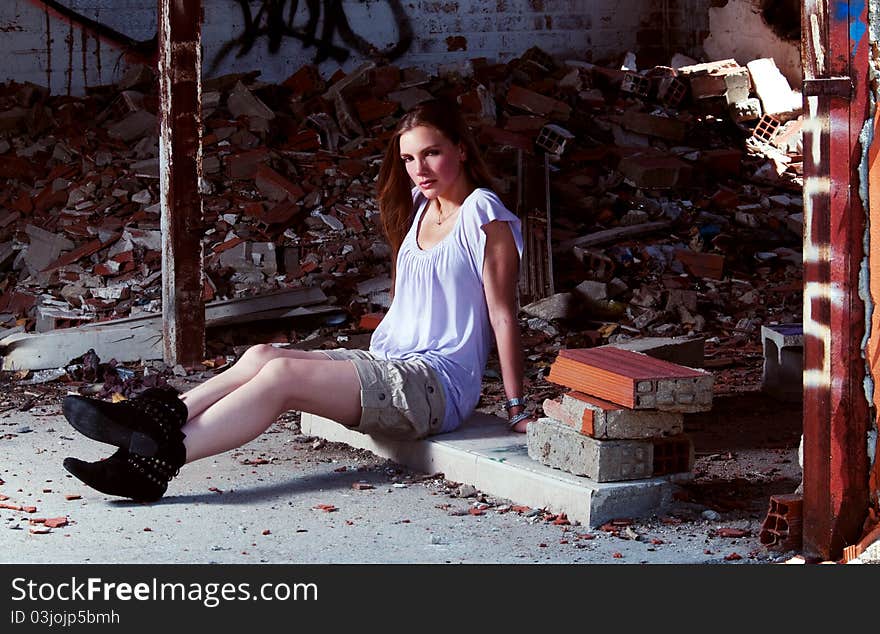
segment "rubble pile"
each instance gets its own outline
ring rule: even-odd
[[[497,175],[497,190],[508,205],[535,224],[545,211],[519,198],[518,156],[539,165],[548,151],[556,294],[523,307],[538,344],[570,331],[591,332],[592,344],[642,335],[704,335],[725,338],[751,338],[764,323],[800,321],[802,275],[801,123],[799,98],[768,58],[740,66],[734,60],[700,63],[677,56],[667,68],[611,68],[557,59],[534,47],[505,65],[482,59],[431,76],[420,70],[371,63],[325,79],[309,64],[280,84],[261,83],[258,72],[207,79],[202,86],[205,301],[235,298],[287,289],[319,288],[353,323],[388,306],[389,251],[382,235],[375,200],[375,180],[389,133],[402,112],[434,96],[459,102]],[[156,76],[147,67],[133,67],[117,85],[91,89],[86,97],[53,96],[40,86],[10,82],[0,87],[0,334],[46,330],[161,311],[161,251]]]

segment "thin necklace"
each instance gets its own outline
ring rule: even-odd
[[[439,202],[436,202],[438,210],[436,223],[438,226],[443,224],[447,220],[457,212],[460,207],[446,216],[446,218],[442,218],[442,210]]]

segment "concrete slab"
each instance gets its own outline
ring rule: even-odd
[[[639,518],[661,513],[671,502],[676,483],[690,479],[692,474],[677,474],[634,481],[600,483],[546,466],[528,457],[526,435],[508,433],[505,421],[497,417],[476,413],[455,432],[435,436],[419,441],[402,441],[377,439],[345,427],[329,419],[303,413],[301,424],[302,433],[335,442],[342,442],[425,473],[442,472],[447,480],[470,484],[491,495],[508,499],[515,503],[566,514],[570,520],[576,520],[593,529],[615,518]]]
[[[762,390],[781,400],[796,401],[802,400],[803,384],[803,326],[799,324],[783,324],[761,327],[761,332],[764,360],[762,372]]]

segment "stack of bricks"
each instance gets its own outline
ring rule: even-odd
[[[543,405],[545,416],[529,426],[527,434],[528,455],[543,464],[600,482],[626,481],[692,471],[694,453],[692,441],[683,431],[683,414],[711,410],[713,374],[612,346],[602,346],[598,348],[561,350],[551,367],[548,380],[571,389],[559,400],[545,400]]]

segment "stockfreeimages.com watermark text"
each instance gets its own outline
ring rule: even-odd
[[[22,577],[16,577],[11,581],[12,601],[179,601],[198,602],[211,609],[224,601],[318,601],[318,588],[316,583],[289,583],[283,582],[254,585],[247,582],[234,583],[200,582],[167,582],[152,578],[148,581],[134,583],[107,581],[99,577],[88,577],[82,580],[72,576],[69,581],[53,582],[39,582]]]

